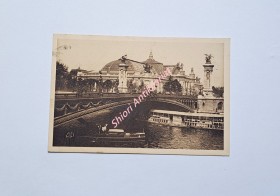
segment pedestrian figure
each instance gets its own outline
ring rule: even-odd
[[[104,133],[104,135],[107,131],[107,128],[108,124],[104,124],[106,125],[102,127],[102,133]]]
[[[101,134],[102,126],[99,124],[97,124],[98,130],[98,134]]]
[[[70,146],[72,146],[70,145],[74,143],[74,132],[72,131],[68,131],[70,132],[67,132],[65,137],[66,139],[66,144]]]

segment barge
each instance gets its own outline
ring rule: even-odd
[[[92,142],[97,145],[106,146],[143,146],[146,142],[146,137],[145,132],[141,132],[131,133],[126,132],[122,129],[109,129],[108,131],[94,135],[92,137]]]
[[[150,115],[150,119],[149,117],[148,122],[158,124],[171,126],[178,127],[189,128],[200,129],[219,130],[223,130],[224,128],[224,115],[222,114],[200,113],[180,112],[176,111],[156,110],[151,110]]]

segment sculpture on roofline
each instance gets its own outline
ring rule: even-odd
[[[206,64],[211,64],[211,58],[213,58],[215,57],[210,54],[205,54],[206,58],[205,56]]]

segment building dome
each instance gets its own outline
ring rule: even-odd
[[[144,73],[144,64],[148,64],[152,66],[151,72],[154,74],[161,74],[163,70],[164,72],[164,68],[163,64],[155,60],[154,60],[152,52],[151,52],[148,59],[139,63],[128,60],[125,61],[125,64],[128,65],[127,71],[129,74],[140,73]],[[102,74],[118,74],[119,70],[119,64],[120,64],[124,63],[119,59],[118,60],[112,61],[108,63],[100,70]]]
[[[122,64],[122,62],[119,58],[119,60],[112,61],[106,64],[101,70],[102,74],[103,73],[115,74],[118,73],[119,69],[119,64]],[[143,65],[138,63],[132,62],[128,60],[127,59],[125,64],[128,65],[127,71],[131,73],[139,72],[143,72],[144,68],[143,70]]]
[[[156,74],[160,74],[163,70],[163,63],[157,62],[159,61],[154,60],[152,52],[150,52],[149,58],[146,60],[141,63],[143,63],[148,64],[152,66],[153,72],[158,73]]]

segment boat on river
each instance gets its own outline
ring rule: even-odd
[[[97,134],[92,137],[92,142],[98,145],[105,146],[109,145],[110,146],[140,146],[145,144],[146,142],[146,137],[145,132],[141,132],[131,133],[126,132],[122,129],[110,129],[107,131],[105,131]]]
[[[158,124],[171,126],[178,127],[189,128],[200,129],[219,130],[223,130],[224,128],[224,115],[222,114],[200,113],[180,112],[176,111],[156,110],[151,110],[150,115],[150,119],[149,117],[148,122]]]

